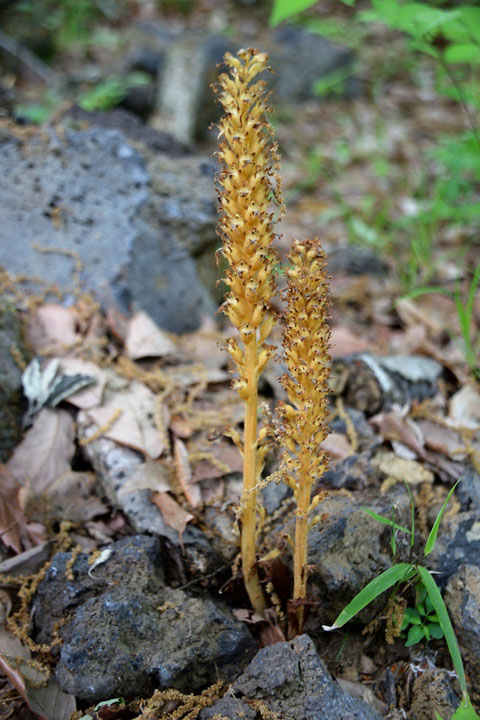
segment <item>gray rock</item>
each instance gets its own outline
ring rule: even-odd
[[[55,623],[73,612],[88,599],[99,596],[115,586],[122,586],[140,593],[155,594],[164,586],[164,569],[166,558],[159,539],[142,535],[124,538],[110,546],[111,554],[107,561],[95,568],[90,565],[87,554],[81,554],[75,559],[72,579],[66,579],[67,565],[72,556],[68,551],[55,554],[44,578],[37,589],[33,605],[35,636],[38,642],[45,643],[51,642]]]
[[[57,681],[65,691],[89,702],[122,694],[139,697],[159,688],[174,687],[183,691],[195,691],[220,678],[231,680],[242,666],[253,656],[256,644],[246,627],[234,618],[226,607],[209,598],[195,598],[182,591],[163,585],[162,556],[159,542],[153,538],[135,537],[111,545],[112,555],[96,567],[89,566],[87,556],[80,556],[73,565],[74,581],[67,580],[65,574],[71,555],[63,553],[54,557],[52,565],[40,585],[35,600],[35,625],[39,628],[53,628],[55,621],[73,613],[73,617],[61,629],[62,644],[56,671]]]
[[[472,687],[476,689],[480,688],[480,567],[467,564],[461,566],[449,580],[445,594],[445,600],[462,652],[462,656],[470,676]]]
[[[451,576],[455,574],[460,565],[469,564],[480,568],[480,511],[472,510],[442,520],[434,551],[429,556],[430,566],[441,574],[437,578],[437,583],[444,587]]]
[[[256,706],[260,716],[265,718],[265,708],[286,720],[311,720],[316,717],[325,720],[380,720],[380,715],[372,706],[345,693],[331,677],[319,656],[311,639],[305,634],[291,641],[274,644],[260,650],[241,676],[235,681],[225,696],[211,707],[202,711],[200,715],[201,720],[212,719],[217,716],[225,717],[229,720],[252,719],[257,717]]]
[[[12,350],[16,351],[25,361],[27,357],[22,340],[20,321],[18,313],[10,303],[1,300],[0,305],[0,462],[6,462],[11,452],[20,439],[22,416],[26,409],[26,405],[24,401],[21,381],[22,371],[16,363],[12,354]]]
[[[342,496],[336,496],[318,505],[318,514],[325,515],[325,519],[314,525],[309,531],[309,549],[308,562],[314,567],[310,576],[310,586],[312,599],[320,599],[322,623],[331,624],[351,599],[373,579],[393,565],[390,546],[391,530],[367,514],[361,506]],[[396,520],[401,523],[408,523],[409,506],[407,493],[400,493],[392,499],[396,506]],[[409,541],[399,533],[397,537],[397,562],[408,559]],[[381,597],[365,608],[359,616],[362,621],[368,621],[382,606],[384,601]],[[380,514],[391,516],[391,506],[385,502],[369,506],[373,510]]]
[[[458,499],[461,504],[463,509],[480,511],[480,475],[471,467],[467,467],[461,476],[461,480],[455,492]]]
[[[412,703],[408,715],[408,720],[430,720],[436,711],[443,719],[451,718],[453,713],[460,703],[450,683],[449,674],[444,670],[440,670],[434,669],[421,673],[414,682],[411,693],[412,697]]]
[[[378,467],[371,463],[373,453],[371,449],[358,454],[354,454],[340,460],[331,462],[329,468],[322,477],[322,483],[325,487],[342,488],[349,490],[358,490],[373,485],[379,485],[382,478],[382,474]]]
[[[137,490],[121,493],[122,485],[134,478],[137,468],[145,461],[141,454],[129,448],[122,446],[107,438],[101,437],[83,446],[83,452],[97,474],[103,492],[113,506],[122,510],[137,533],[153,533],[164,540],[169,562],[169,579],[175,579],[183,583],[192,578],[202,578],[222,569],[222,563],[202,531],[188,524],[180,538],[178,531],[166,524],[160,511],[150,499],[151,490]],[[78,435],[86,439],[91,422],[85,413],[80,412],[78,418]],[[215,580],[209,586],[215,585]]]
[[[66,302],[71,301],[74,284],[72,253],[78,253],[84,265],[79,278],[82,289],[92,293],[105,305],[115,304],[122,310],[146,310],[160,326],[177,333],[192,331],[198,327],[204,314],[214,314],[214,304],[198,276],[194,261],[189,253],[193,246],[186,238],[195,237],[195,250],[201,249],[210,242],[211,261],[214,266],[215,228],[216,219],[212,171],[204,172],[211,161],[204,157],[180,161],[164,156],[163,161],[142,145],[143,156],[116,130],[94,128],[78,131],[66,128],[62,135],[36,136],[23,146],[13,137],[4,137],[0,150],[4,170],[0,184],[5,209],[0,230],[0,263],[10,272],[38,276],[48,284],[56,284],[67,293]],[[40,253],[42,247],[58,249],[58,253]]]
[[[210,123],[218,118],[219,110],[209,85],[217,80],[219,71],[217,66],[226,52],[235,53],[242,47],[251,47],[251,38],[241,37],[229,38],[218,35],[207,35],[197,32],[166,32],[164,27],[151,23],[139,23],[131,30],[130,41],[132,46],[145,48],[151,60],[153,54],[157,57],[158,79],[157,108],[160,114],[151,120],[158,129],[166,130],[183,142],[190,142],[195,138],[204,138]],[[351,96],[358,92],[359,86],[349,69],[353,61],[353,53],[351,49],[332,42],[307,30],[290,26],[278,28],[261,39],[262,50],[268,52],[275,75],[264,76],[274,93],[274,106],[296,104],[315,97],[313,88],[316,81],[334,71],[345,70],[344,95]],[[127,73],[134,66],[132,61],[127,68]]]

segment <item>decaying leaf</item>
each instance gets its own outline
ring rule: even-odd
[[[193,519],[193,515],[184,510],[174,499],[172,496],[167,493],[160,493],[159,492],[151,494],[151,499],[159,509],[166,524],[173,528],[178,532],[181,542],[183,533],[188,522]]]
[[[74,696],[64,693],[60,688],[54,676],[51,676],[44,687],[27,687],[28,703],[33,712],[48,720],[70,720],[71,716],[76,710],[76,701]]]
[[[424,458],[424,443],[421,431],[417,424],[410,418],[406,414],[399,406],[395,405],[388,411],[381,412],[370,419],[370,422],[377,427],[379,432],[384,439],[401,443],[409,448],[419,457]]]
[[[86,412],[99,428],[106,428],[102,434],[108,438],[139,451],[153,458],[158,458],[165,449],[164,433],[157,428],[155,420],[156,412],[156,396],[144,384],[134,380],[127,389],[117,392],[107,392],[103,405],[99,407],[90,409]],[[112,418],[118,415],[118,410],[122,411],[117,419],[111,424]]]
[[[217,439],[207,446],[205,452],[194,453],[191,459],[193,466],[193,481],[198,482],[213,478],[219,478],[234,472],[241,472],[243,468],[243,460],[237,447],[224,439]]]
[[[71,461],[74,454],[75,423],[69,413],[63,410],[53,410],[44,408],[37,416],[32,427],[28,431],[8,462],[7,466],[21,485],[29,489],[35,494],[41,494],[60,476],[69,470]]]
[[[200,506],[202,501],[201,490],[199,486],[192,482],[192,472],[187,449],[183,441],[176,437],[174,439],[174,459],[177,479],[185,495],[185,498],[192,508],[196,508]]]
[[[5,674],[21,696],[29,703],[29,693],[32,688],[27,688],[27,683],[40,684],[38,683],[47,683],[48,673],[41,672],[30,664],[31,658],[30,649],[23,645],[19,639],[8,632],[4,624],[0,624],[0,669]]]
[[[46,351],[56,355],[64,355],[81,340],[81,335],[77,330],[79,319],[76,311],[72,308],[67,308],[58,304],[51,303],[40,306],[31,319],[27,331],[27,342],[34,352],[38,354]]]
[[[166,492],[171,490],[170,474],[164,463],[148,458],[145,462],[136,469],[135,473],[124,481],[118,491],[118,496],[120,497],[130,492],[147,489],[156,492]]]
[[[94,376],[76,373],[71,375],[59,373],[59,362],[58,358],[51,359],[43,370],[37,357],[32,360],[23,373],[22,380],[25,395],[29,402],[29,406],[25,422],[29,424],[35,414],[39,412],[42,407],[55,407],[63,400],[97,381]]]
[[[417,461],[398,457],[391,451],[381,450],[371,461],[372,465],[376,466],[388,477],[400,482],[406,482],[412,485],[417,485],[425,482],[432,483],[434,479],[433,473],[427,469]]]
[[[78,523],[87,521],[99,515],[105,514],[108,509],[93,492],[93,488],[96,482],[96,478],[92,473],[82,472],[76,472],[69,469],[56,478],[42,494],[35,494],[29,489],[25,489],[21,494],[23,508],[28,517],[37,521],[46,523],[55,520],[61,521],[66,520]]]
[[[461,428],[480,429],[480,394],[473,386],[466,385],[451,397],[447,421],[453,428]]]
[[[149,315],[142,311],[140,311],[133,316],[128,322],[125,344],[125,348],[127,356],[134,360],[147,357],[163,357],[169,355],[175,355],[177,351],[176,345],[168,334],[159,328]]]
[[[18,494],[21,487],[9,469],[4,465],[0,463],[0,538],[3,543],[19,554],[22,550],[18,523],[23,513],[18,498]]]
[[[67,357],[60,360],[60,369],[63,374],[70,376],[80,376],[93,378],[91,384],[67,397],[69,403],[81,409],[87,409],[95,407],[101,404],[107,376],[105,371],[93,362],[75,358]]]
[[[352,454],[353,450],[346,436],[343,434],[335,432],[330,432],[326,439],[321,444],[322,449],[328,453],[333,458],[338,459],[342,459]]]

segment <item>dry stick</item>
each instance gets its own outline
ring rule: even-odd
[[[239,51],[237,59],[227,53],[224,59],[231,72],[219,76],[220,101],[226,113],[218,124],[220,142],[217,157],[222,167],[217,177],[219,187],[219,233],[224,243],[221,251],[229,266],[224,281],[229,288],[222,309],[239,332],[239,342],[231,337],[226,346],[237,367],[239,376],[233,385],[245,403],[245,422],[242,452],[244,457],[244,490],[241,502],[241,550],[244,581],[252,606],[257,613],[264,613],[266,601],[258,576],[255,550],[257,499],[256,487],[262,469],[265,445],[257,430],[258,378],[273,351],[265,342],[275,321],[269,302],[275,292],[275,267],[277,259],[271,247],[274,238],[273,217],[270,211],[272,200],[283,208],[280,192],[280,182],[277,174],[278,162],[272,129],[266,119],[269,110],[264,82],[256,80],[256,76],[267,68],[268,56],[251,49]]]

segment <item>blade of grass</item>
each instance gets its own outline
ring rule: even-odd
[[[410,498],[411,518],[411,547],[412,549],[414,544],[415,526],[414,500],[410,487],[406,481],[404,481],[406,488]]]
[[[455,670],[457,674],[458,681],[460,688],[465,695],[467,693],[465,676],[463,664],[459,648],[450,618],[445,603],[432,575],[427,569],[421,566],[417,566],[417,570],[427,590],[428,595],[437,614],[440,626],[442,628],[452,661]]]
[[[392,520],[386,517],[376,513],[373,511],[365,507],[361,508],[366,512],[372,517],[383,524],[387,525],[393,528],[410,534],[411,532],[409,529],[396,523]]]
[[[333,626],[323,626],[324,631],[329,631],[343,626],[357,614],[367,605],[384,592],[400,581],[406,581],[413,577],[416,573],[416,567],[408,563],[401,563],[391,567],[382,573],[359,592],[337,617]]]
[[[441,509],[438,514],[433,526],[428,537],[425,547],[424,556],[428,555],[434,549],[439,528],[440,523],[443,515],[446,509],[448,503],[456,487],[462,478],[460,478],[453,486],[449,492]]]

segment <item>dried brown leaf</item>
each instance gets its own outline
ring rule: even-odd
[[[219,478],[234,472],[241,472],[243,468],[243,460],[237,447],[223,439],[219,439],[209,445],[206,452],[211,455],[211,459],[207,458],[193,461],[193,482],[198,482],[213,478]]]
[[[37,684],[46,681],[49,676],[30,665],[31,655],[29,648],[23,645],[19,639],[8,632],[4,625],[0,625],[0,668],[23,698],[29,703],[29,689],[27,689],[26,683],[33,683]]]
[[[54,676],[51,676],[44,687],[27,687],[28,703],[33,712],[46,720],[70,720],[71,716],[76,710],[76,701],[74,696],[64,693],[60,688]]]
[[[81,336],[77,330],[79,319],[74,309],[51,303],[39,307],[29,322],[26,335],[27,342],[35,353],[40,354],[45,351],[60,356],[64,355],[81,340]]]
[[[322,449],[328,453],[332,458],[341,459],[353,454],[353,450],[346,436],[340,433],[335,432],[331,432],[321,444]]]
[[[101,404],[104,389],[106,382],[106,373],[94,363],[89,361],[85,361],[79,358],[72,358],[68,357],[61,360],[60,365],[60,372],[69,375],[74,375],[79,374],[94,377],[97,382],[67,397],[67,401],[77,407],[83,409],[87,409],[95,407]]]
[[[130,492],[147,489],[156,492],[166,492],[171,490],[170,474],[165,464],[157,460],[147,458],[146,462],[141,465],[136,469],[134,474],[125,481],[123,481],[118,491],[118,496],[120,497]]]
[[[27,575],[35,575],[49,558],[50,552],[48,542],[42,545],[38,545],[0,563],[0,575],[7,575],[18,576]]]
[[[458,460],[465,458],[464,443],[459,434],[454,429],[430,420],[419,419],[416,422],[420,428],[424,438],[425,446],[431,449]]]
[[[128,322],[125,344],[126,355],[133,360],[148,357],[163,357],[169,355],[175,355],[177,351],[177,347],[169,335],[158,327],[151,317],[141,310],[133,316]]]
[[[371,461],[372,465],[379,467],[382,472],[387,476],[399,482],[406,482],[412,485],[417,485],[426,482],[432,483],[434,479],[433,473],[427,469],[417,461],[398,457],[393,452],[381,450]]]
[[[158,458],[165,449],[163,433],[158,430],[155,424],[156,396],[144,385],[137,381],[133,381],[128,389],[117,392],[111,392],[106,395],[103,405],[86,411],[89,417],[100,427],[107,427],[104,436],[141,452],[153,458]],[[120,409],[121,413],[116,421],[109,426],[111,420]]]
[[[182,439],[187,439],[191,437],[193,433],[193,430],[190,422],[186,416],[180,415],[175,415],[175,414],[171,416],[169,428],[173,434]]]
[[[332,357],[340,357],[354,353],[370,351],[372,348],[370,344],[362,338],[352,333],[347,327],[338,325],[332,328],[331,335],[330,353]]]
[[[379,413],[370,419],[370,422],[377,427],[383,438],[392,442],[394,441],[399,442],[411,449],[419,457],[424,457],[424,442],[420,428],[412,419],[407,417],[398,406],[394,406],[391,410]]]
[[[179,532],[180,542],[182,541],[182,535],[188,522],[193,519],[193,515],[184,510],[168,493],[157,493],[159,492],[151,494],[151,499],[159,509],[166,524]]]
[[[69,413],[63,410],[43,409],[39,414],[8,462],[7,466],[20,484],[29,489],[35,494],[41,494],[60,476],[70,469],[70,463],[75,451],[74,441],[75,433],[75,424]]]
[[[460,390],[451,397],[448,418],[447,420],[451,427],[458,428],[480,429],[480,394],[473,386],[467,385]]]
[[[24,506],[27,516],[44,523],[55,520],[67,520],[78,523],[87,521],[99,515],[103,515],[108,511],[108,507],[101,502],[93,493],[93,489],[96,482],[95,476],[91,473],[68,470],[55,479],[44,493],[37,495],[25,492]]]
[[[182,440],[175,436],[174,441],[174,459],[177,479],[185,495],[185,498],[192,508],[196,508],[200,506],[202,501],[200,487],[192,482],[192,472],[189,460],[188,452],[186,447]]]
[[[20,486],[16,479],[10,471],[5,465],[0,464],[0,538],[3,543],[19,554],[22,550],[18,523],[22,517],[22,510],[19,503],[18,494]]]

